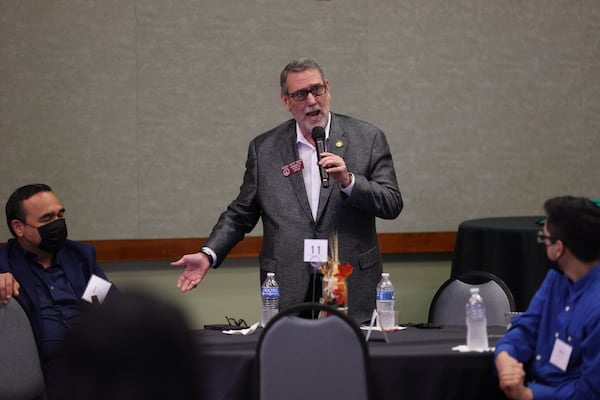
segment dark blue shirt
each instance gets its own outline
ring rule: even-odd
[[[44,269],[37,261],[34,255],[28,254],[27,261],[37,279],[35,283],[35,291],[39,304],[42,334],[40,340],[40,355],[43,360],[48,360],[53,358],[60,352],[65,335],[73,328],[79,319],[81,308],[80,300],[68,280],[60,263],[60,250],[53,264],[49,267]]]

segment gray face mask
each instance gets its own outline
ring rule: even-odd
[[[41,242],[38,247],[42,250],[52,254],[59,250],[65,243],[67,236],[67,226],[64,218],[60,218],[40,227],[37,229],[41,238]]]

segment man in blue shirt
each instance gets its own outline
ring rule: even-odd
[[[49,186],[41,184],[25,185],[13,192],[6,204],[6,216],[9,229],[14,237],[0,251],[0,302],[5,303],[14,297],[21,305],[29,317],[36,340],[46,383],[46,390],[49,400],[56,398],[63,355],[63,343],[67,333],[77,324],[84,305],[82,296],[92,275],[107,279],[97,263],[93,246],[67,240],[67,229],[64,216],[65,209]]]
[[[496,346],[495,363],[499,379],[499,386],[510,399],[600,399],[600,208],[588,199],[566,196],[549,199],[545,204],[546,221],[542,231],[538,232],[538,241],[546,246],[546,254],[554,268],[549,271],[526,311],[520,316],[515,318],[509,330]]]

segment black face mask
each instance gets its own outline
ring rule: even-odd
[[[38,228],[37,228],[41,238],[41,242],[38,247],[42,250],[52,254],[59,250],[65,243],[67,236],[67,230],[66,223],[64,218],[60,218]]]

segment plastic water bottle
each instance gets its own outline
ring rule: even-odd
[[[273,272],[268,272],[267,277],[263,283],[261,292],[262,302],[262,311],[261,324],[264,328],[271,318],[277,314],[279,310],[280,291]]]
[[[483,350],[488,348],[487,321],[485,305],[481,296],[479,293],[479,288],[470,288],[471,295],[466,305],[467,347],[472,350]]]
[[[386,330],[394,328],[395,322],[394,304],[395,302],[395,289],[389,277],[389,273],[381,273],[382,278],[377,286],[376,305],[379,319],[382,329]]]

